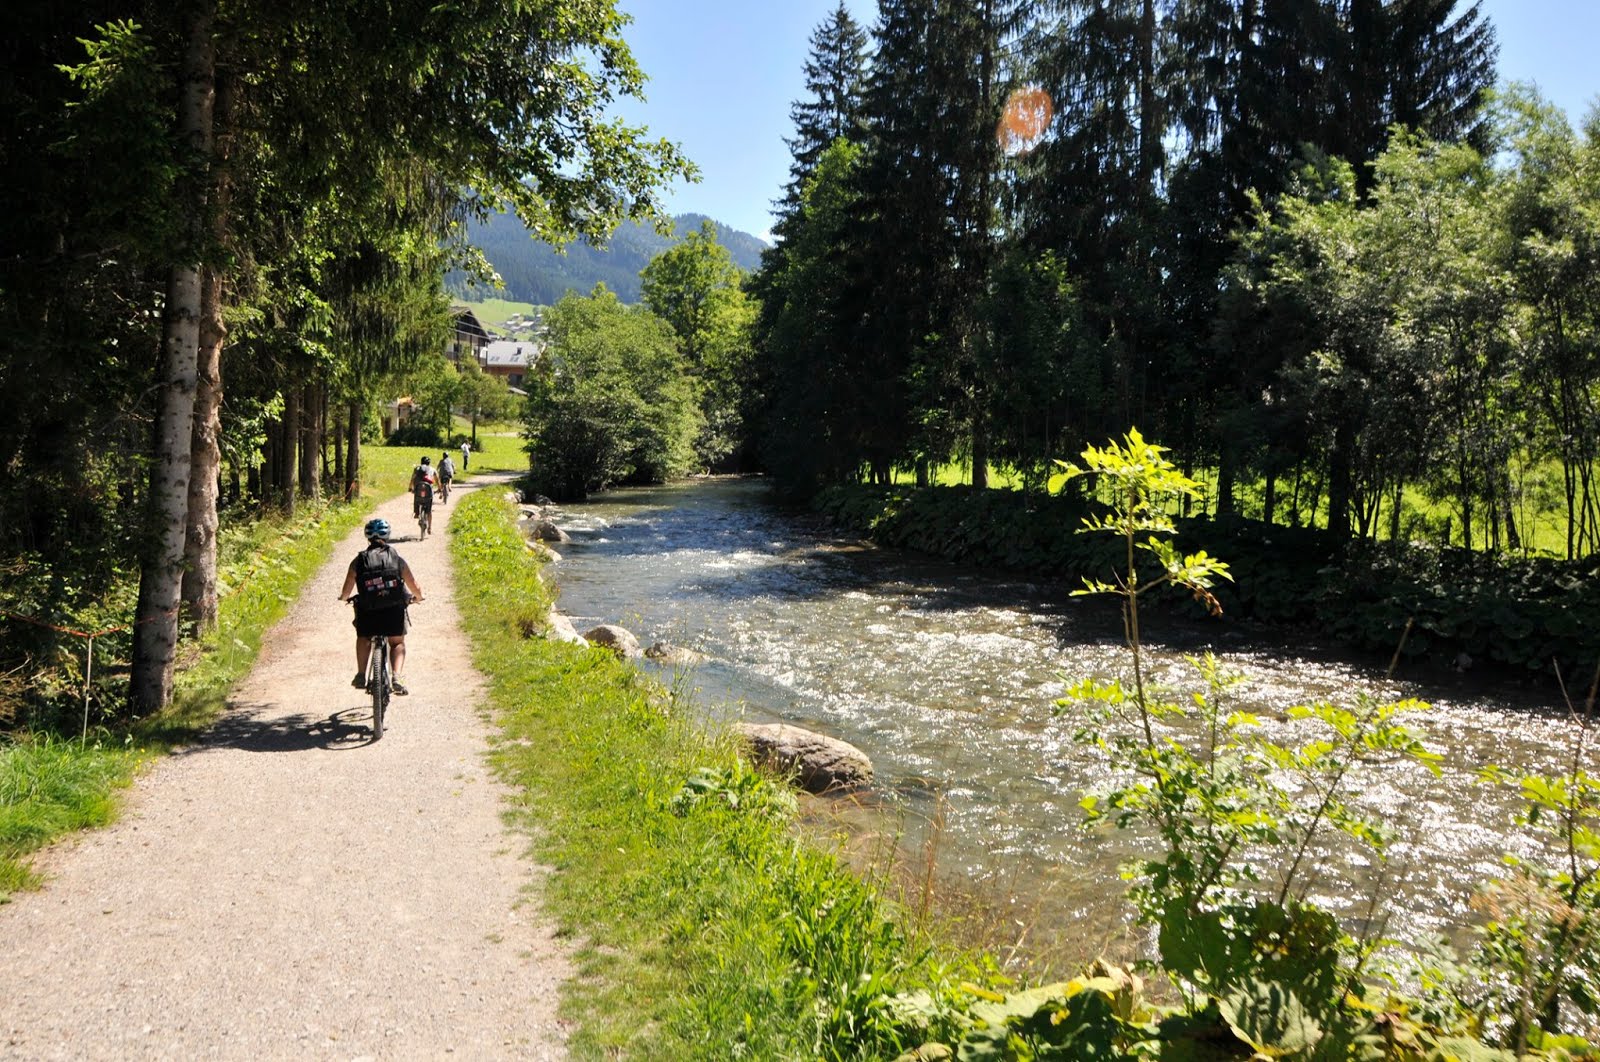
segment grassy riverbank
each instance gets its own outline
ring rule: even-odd
[[[505,735],[494,756],[502,775],[523,793],[520,811],[537,857],[555,869],[545,886],[548,909],[578,944],[579,978],[571,988],[565,1011],[581,1025],[572,1045],[576,1057],[685,1058],[895,1058],[907,1045],[889,1001],[898,992],[944,981],[933,948],[898,917],[898,911],[828,854],[798,839],[791,824],[792,799],[782,787],[747,769],[726,737],[705,734],[670,695],[609,654],[537,638],[548,597],[535,560],[496,499],[478,494],[465,500],[451,525],[459,594],[479,665],[491,678],[495,716]]]
[[[326,561],[335,544],[361,523],[376,502],[403,491],[419,448],[370,446],[364,450],[363,486],[366,497],[353,505],[302,503],[292,519],[272,515],[225,522],[219,544],[219,629],[201,642],[183,648],[172,708],[153,719],[128,721],[117,714],[126,689],[127,631],[96,639],[93,682],[87,720],[83,715],[84,641],[65,637],[50,655],[52,662],[39,681],[48,687],[21,699],[27,706],[0,736],[0,903],[11,892],[38,884],[27,857],[66,832],[104,825],[115,817],[119,796],[142,764],[191,739],[223,710],[228,689],[253,665],[265,630],[281,616],[307,579]],[[90,631],[126,625],[136,587],[131,578],[108,597],[76,608],[47,596],[48,568],[12,582],[2,604],[21,614],[45,613],[55,625]],[[470,472],[520,470],[526,461],[517,437],[484,436]]]

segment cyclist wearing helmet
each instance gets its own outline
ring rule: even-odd
[[[388,543],[391,531],[388,521],[378,517],[364,525],[369,546],[352,560],[339,596],[341,601],[355,600],[356,656],[358,667],[352,686],[365,688],[368,662],[374,636],[385,635],[390,639],[393,672],[393,693],[404,696],[409,692],[401,680],[404,671],[405,649],[406,607],[409,601],[423,601],[423,595],[409,566]]]
[[[413,471],[410,482],[410,488],[414,501],[413,518],[419,517],[424,508],[431,510],[434,490],[437,480],[435,472],[430,465],[430,458],[425,454]]]
[[[455,477],[455,470],[453,462],[448,451],[444,451],[436,467],[436,474],[446,496],[449,486]]]

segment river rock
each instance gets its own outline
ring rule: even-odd
[[[547,635],[549,640],[585,646],[589,644],[584,637],[577,632],[570,619],[563,614],[553,610],[549,613],[548,620],[549,629]]]
[[[636,659],[642,655],[638,642],[634,635],[620,626],[606,624],[595,627],[583,635],[589,644],[611,650],[624,659]]]
[[[531,533],[538,541],[547,542],[567,543],[571,541],[570,536],[553,522],[545,518],[539,518],[531,522]]]
[[[787,724],[739,724],[738,731],[748,743],[757,762],[782,771],[795,771],[800,785],[809,792],[826,793],[869,786],[873,778],[873,766],[866,754],[848,742]]]
[[[675,667],[690,667],[705,662],[707,656],[694,650],[662,641],[657,641],[644,650],[644,656],[660,664]]]

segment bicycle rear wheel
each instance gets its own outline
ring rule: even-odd
[[[431,529],[431,509],[424,508],[418,517],[419,525],[420,537],[425,538]]]
[[[390,673],[389,646],[387,638],[376,638],[373,645],[373,661],[370,673],[370,686],[372,701],[372,728],[374,741],[383,736],[385,712],[390,695],[391,678]]]

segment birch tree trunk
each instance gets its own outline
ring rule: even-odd
[[[134,712],[145,714],[159,710],[171,701],[185,543],[202,296],[200,246],[205,223],[207,183],[202,173],[184,181],[187,238],[170,273],[164,321],[158,404],[134,638],[130,696]],[[215,81],[213,13],[208,4],[194,9],[182,70],[177,120],[180,144],[198,160],[210,160]]]
[[[220,407],[222,399],[221,353],[226,334],[221,307],[223,280],[219,270],[207,269],[203,278],[197,373],[191,437],[191,473],[187,497],[187,522],[182,592],[186,615],[199,635],[216,626],[218,609],[217,568],[218,497],[220,462]]]
[[[218,496],[220,488],[220,409],[223,396],[221,356],[227,333],[223,315],[224,276],[221,268],[208,268],[203,277],[196,391],[191,440],[191,476],[189,485],[185,561],[181,593],[187,616],[198,636],[216,627],[218,606],[217,569]],[[219,250],[226,242],[231,187],[227,164],[231,149],[232,95],[230,78],[218,77],[213,114],[215,166],[210,207],[210,232],[213,250]]]

